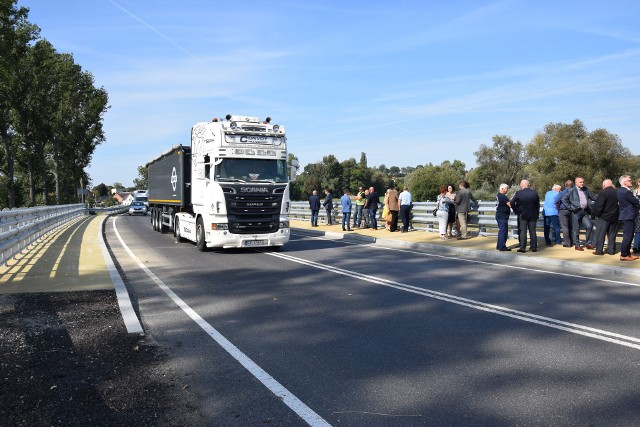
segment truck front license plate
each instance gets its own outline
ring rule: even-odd
[[[247,247],[250,246],[265,246],[267,245],[267,241],[265,240],[248,240],[243,242],[243,245]]]

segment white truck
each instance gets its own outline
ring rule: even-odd
[[[136,201],[143,202],[147,209],[148,211],[149,207],[147,194],[147,190],[135,190],[133,193],[133,201]]]
[[[284,126],[272,124],[270,117],[261,122],[257,117],[227,115],[225,120],[219,119],[195,124],[191,131],[191,146],[176,145],[148,163],[148,199],[153,230],[165,233],[172,230],[177,243],[186,240],[194,241],[201,252],[211,248],[280,247],[289,241],[290,184],[294,179],[299,162],[294,160],[287,166],[288,153]]]

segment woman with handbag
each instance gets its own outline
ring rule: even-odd
[[[437,219],[438,217],[439,231],[441,240],[447,240],[447,228],[449,217],[449,210],[453,204],[453,201],[446,194],[447,190],[443,185],[439,189],[439,195],[437,196],[436,215]]]

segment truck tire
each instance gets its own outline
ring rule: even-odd
[[[205,232],[204,225],[202,219],[203,218],[198,218],[196,226],[196,245],[199,251],[203,252],[207,251]]]
[[[175,243],[181,243],[185,241],[185,240],[180,234],[180,228],[179,219],[175,217],[174,226],[174,237]]]
[[[158,222],[157,224],[158,209],[154,209],[152,216],[152,226],[154,231],[158,231]]]
[[[161,234],[166,234],[168,230],[168,227],[164,224],[163,220],[163,216],[162,212],[159,212],[158,219],[158,227]]]

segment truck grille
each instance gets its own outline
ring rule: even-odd
[[[273,233],[279,230],[279,220],[283,194],[245,194],[225,193],[226,204],[229,220],[229,232],[237,234]]]

